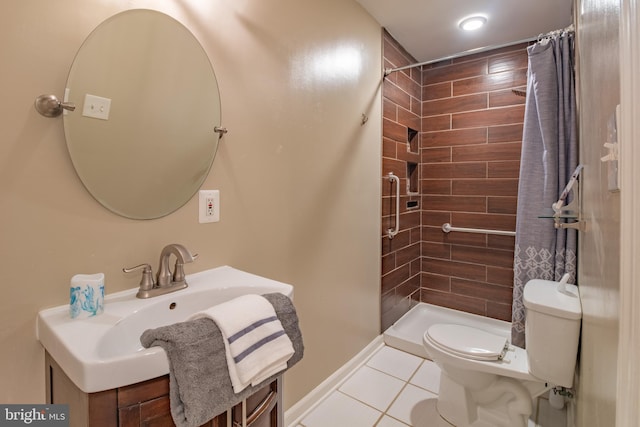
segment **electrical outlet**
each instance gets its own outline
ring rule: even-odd
[[[220,201],[219,190],[199,190],[199,223],[219,222],[220,218]]]

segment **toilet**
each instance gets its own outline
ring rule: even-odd
[[[510,344],[509,338],[495,331],[460,324],[433,324],[424,334],[423,343],[432,360],[441,368],[440,388],[436,407],[441,417],[456,427],[499,427],[525,427],[532,412],[533,399],[556,386],[572,387],[577,356],[582,314],[579,292],[576,286],[566,284],[567,275],[559,282],[535,279],[525,285],[523,299],[526,312],[525,333],[526,350]]]

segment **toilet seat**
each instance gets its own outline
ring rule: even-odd
[[[425,336],[432,344],[444,351],[466,359],[485,361],[497,361],[502,359],[509,344],[508,338],[501,336],[476,328],[468,326],[455,324],[436,324],[429,327]]]

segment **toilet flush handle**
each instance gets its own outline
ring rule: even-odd
[[[567,284],[570,277],[570,275],[569,273],[565,273],[561,279],[558,284],[557,290],[562,293],[567,293],[567,291],[566,284]]]

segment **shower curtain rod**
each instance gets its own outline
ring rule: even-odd
[[[454,59],[476,53],[479,53],[487,51],[511,46],[527,42],[535,41],[539,38],[537,37],[530,38],[498,45],[487,46],[478,48],[471,49],[461,52],[447,56],[436,59],[426,61],[418,63],[408,65],[396,68],[391,68],[385,69],[384,74],[385,77],[389,75],[390,73],[420,66],[427,65],[445,60]]]
[[[538,36],[498,45],[494,45],[471,49],[447,56],[436,59],[408,65],[396,68],[388,68],[384,70],[384,78],[393,72],[394,72],[434,63],[450,59],[454,59],[472,54],[479,53],[491,50],[508,47],[527,42],[538,41],[546,37],[561,33],[574,31],[574,25],[572,24],[566,28],[539,34]]]

